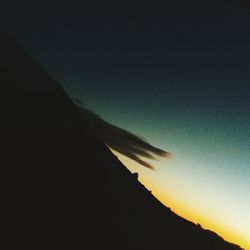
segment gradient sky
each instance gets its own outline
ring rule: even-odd
[[[140,181],[165,204],[178,214],[220,234],[225,239],[250,250],[250,146],[250,11],[240,6],[237,1],[211,0],[209,4],[182,6],[179,0],[177,5],[172,4],[164,15],[118,16],[82,16],[78,14],[73,16],[0,16],[0,29],[15,34],[22,44],[45,68],[54,78],[61,82],[69,93],[83,102],[85,106],[94,111],[108,121],[145,138],[149,142],[174,154],[174,158],[170,160],[152,161],[157,171],[148,170],[120,155],[118,156],[132,172],[138,172]]]

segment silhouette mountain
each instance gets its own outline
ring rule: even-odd
[[[1,121],[1,170],[2,194],[1,199],[2,217],[1,224],[3,229],[2,238],[6,249],[16,249],[16,247],[28,249],[121,249],[208,249],[219,250],[242,249],[237,246],[227,242],[213,232],[204,229],[178,216],[158,201],[137,179],[138,175],[131,173],[111,152],[97,136],[86,119],[82,115],[79,109],[65,92],[60,84],[49,77],[44,71],[20,46],[13,38],[5,34],[0,34],[0,43]]]
[[[239,0],[240,4],[246,8],[250,9],[250,0]]]

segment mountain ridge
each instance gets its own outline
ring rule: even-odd
[[[42,247],[47,249],[84,247],[92,249],[205,249],[221,250],[242,249],[238,246],[227,242],[213,232],[205,230],[191,222],[177,215],[164,205],[136,179],[136,174],[132,174],[104,144],[91,128],[91,124],[83,116],[59,83],[49,77],[35,61],[21,47],[13,38],[1,32],[0,36],[1,64],[0,77],[2,85],[1,99],[2,123],[1,127],[2,161],[1,175],[3,179],[4,192],[3,199],[4,234],[9,250],[16,246],[24,246],[28,249]]]

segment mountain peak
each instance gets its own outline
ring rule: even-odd
[[[3,238],[7,239],[8,247],[12,249],[16,246],[28,249],[41,248],[51,249],[62,248],[73,249],[77,247],[92,249],[162,249],[199,249],[227,250],[240,248],[225,241],[216,235],[178,216],[156,199],[138,180],[136,174],[132,174],[111,152],[98,137],[82,117],[78,109],[58,83],[50,78],[39,65],[22,48],[10,35],[0,34],[0,48],[2,53],[0,78],[3,86],[16,93],[10,102],[3,104],[1,139],[2,149],[1,176],[3,176],[3,188],[2,207],[5,220],[1,223],[5,229]],[[8,92],[4,92],[7,98],[11,97]]]
[[[1,87],[12,91],[25,92],[25,93],[32,92],[53,92],[59,85],[54,82],[37,62],[24,50],[19,42],[11,35],[7,33],[0,32],[0,55],[1,53],[0,62],[0,69],[1,79],[5,79],[5,83]]]

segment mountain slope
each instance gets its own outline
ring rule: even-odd
[[[1,91],[1,142],[2,146],[1,163],[1,175],[3,187],[2,204],[2,225],[8,250],[16,246],[28,249],[42,248],[47,249],[145,249],[209,249],[217,250],[241,248],[227,242],[212,232],[204,230],[192,223],[178,216],[159,202],[122,164],[93,132],[87,120],[80,114],[78,109],[64,91],[60,84],[49,78],[39,65],[24,51],[14,39],[5,34],[0,34],[0,42],[1,62],[0,69]]]

